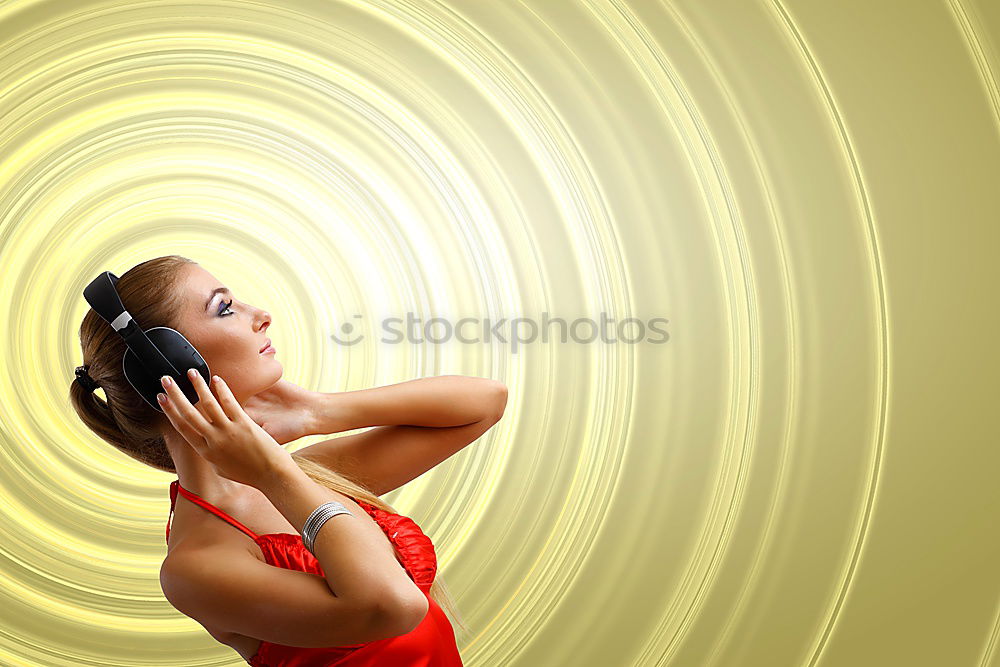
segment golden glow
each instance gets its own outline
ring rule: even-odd
[[[386,498],[434,538],[446,581],[473,632],[458,638],[467,665],[991,665],[1000,659],[995,577],[997,436],[984,426],[997,394],[981,351],[995,336],[996,175],[1000,166],[1000,12],[986,0],[937,3],[683,2],[285,2],[127,3],[10,0],[0,7],[0,304],[3,308],[0,455],[0,665],[239,665],[242,660],[165,602],[158,582],[171,476],[138,465],[85,430],[64,398],[81,356],[76,332],[87,306],[80,291],[101,270],[121,273],[147,258],[176,253],[195,259],[244,300],[272,313],[271,336],[288,379],[315,390],[341,391],[448,373],[493,377],[510,386],[507,414],[471,447]],[[667,318],[667,344],[501,343],[381,344],[377,322],[409,312],[424,318]],[[340,346],[330,338],[348,331],[364,339]]]

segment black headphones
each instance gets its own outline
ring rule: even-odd
[[[105,270],[84,289],[83,295],[95,312],[108,322],[123,339],[128,347],[123,357],[122,364],[125,377],[146,402],[158,411],[163,412],[156,398],[158,393],[164,392],[160,378],[165,375],[171,376],[191,403],[196,404],[200,398],[187,375],[187,369],[195,367],[207,383],[211,376],[209,368],[201,355],[180,332],[168,327],[153,327],[144,331],[124,307],[116,288],[119,277]]]

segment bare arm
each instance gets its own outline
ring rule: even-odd
[[[394,558],[385,553],[384,546],[367,531],[363,530],[357,519],[338,514],[323,524],[315,540],[313,548],[334,594],[340,597],[377,603],[381,600],[399,604],[403,612],[426,605],[423,595]],[[350,499],[313,481],[289,458],[289,465],[259,484],[259,488],[282,514],[300,533],[310,513],[321,504],[330,501],[351,503]]]
[[[271,566],[248,554],[234,558],[231,551],[200,550],[169,557],[161,570],[161,585],[169,601],[179,610],[204,624],[272,642],[301,647],[343,646],[404,634],[415,628],[427,613],[428,601],[392,556],[352,517],[337,515],[323,523],[313,546],[326,578]],[[298,531],[314,508],[330,500],[351,502],[344,496],[318,484],[293,464],[280,468],[259,488]]]
[[[178,610],[206,627],[256,638],[273,643],[307,648],[342,646],[364,643],[408,632],[415,626],[381,610],[352,600],[332,595],[324,578],[310,573],[274,567],[259,560],[248,550],[234,550],[230,547],[214,546],[190,550],[179,549],[167,557],[160,569],[160,584],[166,599]]]
[[[479,377],[440,376],[342,394],[324,394],[314,411],[317,432],[335,432],[378,423],[382,424],[361,433],[331,438],[302,448],[298,453],[361,483],[377,495],[382,495],[415,478],[459,451],[481,436],[502,417],[507,403],[507,387],[502,382]]]
[[[468,425],[502,412],[506,401],[506,386],[501,382],[487,378],[453,375],[446,375],[416,379],[384,386],[345,392],[326,393],[316,392],[311,396],[309,408],[309,434],[329,434],[376,425],[401,425],[431,427],[450,427]]]

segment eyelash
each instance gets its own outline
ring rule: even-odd
[[[228,303],[224,303],[225,308],[221,309],[219,312],[219,316],[224,316],[222,312],[229,309],[232,305],[234,300],[230,300]],[[232,314],[236,314],[234,313],[229,313]]]

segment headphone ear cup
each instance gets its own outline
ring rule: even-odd
[[[154,327],[143,332],[176,371],[170,375],[191,403],[196,404],[200,399],[186,372],[188,368],[196,368],[208,382],[211,376],[209,368],[200,353],[176,330],[166,327]],[[133,350],[128,347],[123,358],[123,371],[126,378],[147,403],[159,411],[164,412],[156,399],[157,394],[162,392],[161,375],[151,371],[140,360]]]

